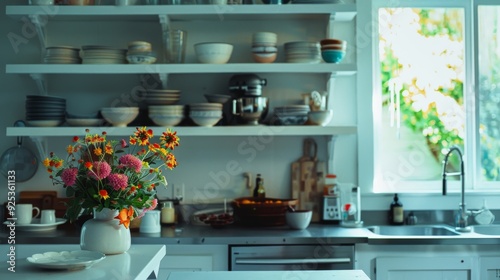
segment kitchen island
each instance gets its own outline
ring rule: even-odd
[[[108,255],[103,259],[95,263],[87,269],[73,270],[54,270],[42,269],[27,261],[27,257],[31,257],[34,254],[42,254],[48,252],[76,251],[80,250],[80,245],[0,245],[0,250],[1,254],[0,259],[0,279],[35,279],[39,280],[76,279],[109,280],[112,279],[132,279],[136,280],[151,279],[157,279],[160,263],[166,253],[165,245],[137,245],[133,244],[129,250],[122,254],[112,255]]]

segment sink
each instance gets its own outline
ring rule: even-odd
[[[402,236],[449,236],[460,235],[460,233],[451,228],[446,226],[432,225],[418,225],[416,226],[377,226],[367,227],[370,231],[374,233],[379,235]],[[500,230],[500,226],[498,229]]]
[[[473,232],[480,234],[487,235],[500,235],[500,224],[496,224],[494,225],[476,225],[471,228],[473,228]]]

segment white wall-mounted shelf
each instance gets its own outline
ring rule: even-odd
[[[167,15],[171,21],[180,20],[215,20],[219,21],[228,20],[246,20],[287,19],[291,20],[304,19],[313,19],[317,20],[323,18],[326,20],[334,19],[336,21],[350,21],[356,16],[356,4],[289,4],[287,5],[169,5],[105,6],[28,6],[6,6],[6,14],[12,17],[20,19],[25,16],[34,15],[44,16],[49,20],[81,20],[90,19],[94,20],[98,19],[107,20],[125,20],[158,21],[158,15]]]
[[[199,127],[171,127],[180,137],[191,136],[250,136],[263,135],[286,136],[323,136],[355,134],[357,130],[355,126],[266,126],[262,125],[254,126],[244,126]],[[51,137],[71,136],[80,136],[85,134],[86,127],[7,127],[6,132],[7,136]],[[135,131],[135,127],[90,127],[90,132],[98,134],[104,131],[110,136],[129,136]],[[167,128],[153,126],[152,129],[158,134]]]
[[[259,73],[300,73],[331,74],[335,76],[339,76],[352,75],[356,73],[356,65],[352,64],[339,64],[323,63],[315,64],[293,63],[274,63],[270,64],[254,63],[231,63],[227,64],[151,64],[147,65],[137,64],[10,64],[6,65],[6,73],[11,74],[158,74],[162,73],[169,74],[221,73],[246,73],[250,72]]]

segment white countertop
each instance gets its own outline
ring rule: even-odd
[[[15,245],[15,273],[8,270],[11,265],[7,262],[10,258],[10,245],[1,244],[0,247],[0,279],[15,279],[20,280],[31,279],[42,280],[46,279],[55,280],[65,280],[70,279],[74,280],[87,279],[97,280],[124,279],[134,280],[151,279],[155,279],[158,274],[160,262],[166,254],[166,250],[165,245],[137,245],[133,244],[129,250],[123,254],[113,255],[107,255],[106,258],[87,269],[74,271],[46,270],[39,268],[28,262],[26,258],[38,253],[68,251],[80,250],[80,245],[40,245],[36,244],[26,245]]]
[[[171,272],[167,280],[236,280],[234,279],[243,280],[268,279],[289,279],[312,280],[370,280],[366,274],[361,270],[321,270],[307,271],[302,270],[298,271],[205,271],[201,272],[197,271],[193,272]]]

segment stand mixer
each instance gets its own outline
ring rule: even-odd
[[[229,91],[237,97],[231,101],[233,105],[232,110],[233,115],[241,117],[244,124],[251,125],[257,125],[267,116],[269,104],[269,99],[262,96],[262,87],[267,84],[267,80],[261,78],[254,74],[240,74],[232,77],[229,82]]]

